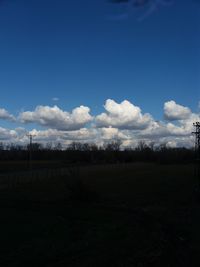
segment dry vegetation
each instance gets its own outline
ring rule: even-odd
[[[152,266],[196,266],[199,251],[197,226],[199,218],[196,214],[199,205],[194,198],[194,190],[195,182],[192,165],[162,165],[143,163],[88,166],[71,166],[68,170],[68,175],[35,181],[12,188],[1,192],[1,253],[0,260],[1,266],[46,266],[50,267],[59,266]]]

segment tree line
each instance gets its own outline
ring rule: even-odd
[[[31,155],[31,160],[61,160],[68,163],[85,163],[89,164],[108,163],[125,163],[142,161],[143,162],[174,163],[189,163],[193,161],[195,156],[194,149],[182,147],[176,148],[170,148],[165,144],[157,145],[153,143],[147,145],[144,141],[140,141],[135,148],[129,147],[122,149],[120,140],[115,140],[100,146],[93,143],[89,143],[73,142],[65,148],[62,147],[61,143],[56,143],[54,146],[51,142],[44,145],[35,142],[31,145],[20,145],[11,143],[9,144],[0,143],[0,160],[29,160]]]

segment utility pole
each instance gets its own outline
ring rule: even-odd
[[[192,132],[195,136],[195,175],[197,179],[198,185],[198,190],[200,190],[200,122],[197,122],[193,123],[194,128],[195,126],[195,130],[196,131]]]
[[[29,139],[29,168],[31,172],[32,170],[32,147],[33,137],[36,135],[28,134],[27,135]]]

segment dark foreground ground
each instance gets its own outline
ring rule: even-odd
[[[199,266],[200,240],[200,210],[198,201],[195,195],[195,183],[193,165],[159,165],[138,163],[136,164],[75,167],[70,167],[68,175],[46,179],[39,179],[7,189],[1,189],[0,198],[0,267],[19,266],[28,266],[58,267],[67,266],[88,267],[105,266],[116,267],[126,266],[140,267],[151,266],[156,267]]]

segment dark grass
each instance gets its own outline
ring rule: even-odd
[[[1,250],[0,255],[0,266],[47,266],[51,267],[58,266],[137,266],[198,266],[199,239],[198,219],[200,223],[198,212],[198,203],[194,196],[194,187],[196,182],[193,176],[193,165],[159,165],[142,163],[132,164],[95,166],[75,167],[71,172],[71,176],[54,178],[21,185],[16,188],[1,192],[0,199],[1,216],[0,227]]]
[[[29,160],[28,159],[26,160],[3,160],[5,161],[0,160],[0,174],[15,172],[21,172],[29,170],[30,168]],[[65,161],[51,160],[53,161],[43,160],[33,160],[32,163],[32,169],[39,169],[58,168],[66,166],[66,165]]]

